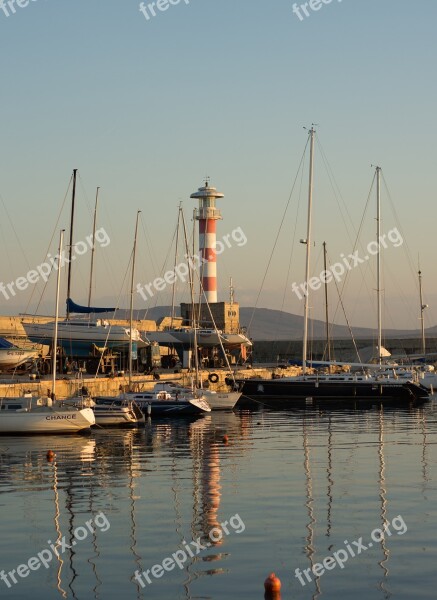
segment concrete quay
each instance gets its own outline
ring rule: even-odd
[[[70,375],[59,375],[56,380],[56,393],[57,399],[63,399],[76,395],[82,386],[86,386],[92,396],[103,395],[117,395],[123,391],[127,391],[130,385],[126,373],[114,377],[100,376],[96,377],[83,374],[78,376]],[[34,380],[32,375],[26,374],[12,377],[5,374],[0,379],[0,397],[17,397],[30,392],[33,396],[46,395],[51,392],[52,382],[50,375]],[[166,370],[158,370],[159,380],[153,374],[149,375],[142,374],[132,376],[132,390],[151,390],[157,381],[177,381],[184,385],[190,385],[195,373],[183,369],[174,371]],[[287,369],[265,368],[242,368],[232,371],[237,377],[256,377],[271,378],[274,373],[282,375],[298,375],[302,369],[291,367]],[[225,380],[231,373],[226,369],[201,370],[200,375],[204,386],[213,389],[222,389],[226,387]],[[219,377],[217,382],[213,383],[209,381],[210,374],[215,374]]]

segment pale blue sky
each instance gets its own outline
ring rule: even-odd
[[[373,175],[371,164],[381,164],[415,267],[419,253],[429,311],[427,325],[437,324],[437,284],[435,278],[435,208],[436,82],[435,73],[437,5],[434,1],[380,0],[334,0],[301,22],[292,11],[292,0],[193,0],[176,5],[146,21],[136,0],[34,0],[8,17],[0,10],[2,119],[0,153],[1,234],[2,240],[1,280],[9,283],[43,261],[73,168],[80,169],[76,239],[83,239],[91,230],[91,213],[96,185],[102,187],[99,222],[111,235],[111,245],[97,253],[95,298],[110,302],[119,295],[127,268],[137,208],[142,209],[147,241],[141,230],[137,281],[148,282],[159,274],[146,248],[150,245],[160,266],[171,243],[179,202],[183,199],[188,221],[194,204],[188,196],[200,186],[206,173],[225,197],[220,203],[224,219],[218,226],[219,237],[241,226],[249,243],[225,252],[218,263],[220,298],[227,298],[228,277],[233,276],[237,301],[253,306],[306,140],[305,126],[319,122],[318,136],[354,223],[358,227]],[[417,285],[407,261],[404,248],[386,250],[386,325],[410,328],[418,327]],[[326,239],[332,262],[351,251],[352,228],[347,233],[321,161],[317,153],[314,210],[315,259],[320,256],[320,244]],[[288,215],[259,306],[302,312],[302,303],[288,290],[283,305],[284,289],[296,214],[296,197]],[[363,291],[360,273],[354,272],[343,298],[352,324],[374,326],[374,280],[366,274],[368,293]],[[88,256],[76,262],[73,296],[77,302],[87,300]],[[303,281],[304,247],[296,244],[289,283]],[[24,308],[31,294],[21,291],[14,303],[0,298],[0,311],[8,315]],[[307,174],[305,170],[296,238],[305,237],[305,201]],[[362,240],[365,245],[374,235],[373,213],[369,213]],[[390,230],[396,223],[386,202],[382,230]],[[320,291],[313,296],[314,315],[323,316],[323,299]],[[22,255],[5,213],[6,206],[27,260]],[[34,308],[43,286],[38,287],[30,308]],[[152,302],[168,303],[168,293]],[[68,228],[67,208],[60,221]],[[44,300],[52,305],[51,287]],[[321,271],[320,257],[313,272]],[[335,305],[335,289],[329,289]]]

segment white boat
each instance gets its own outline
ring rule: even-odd
[[[99,319],[91,321],[84,319],[58,321],[58,345],[62,347],[68,355],[73,354],[77,356],[89,356],[90,349],[93,345],[110,348],[127,348],[131,339],[129,327],[125,327],[118,325],[110,325],[107,320]],[[55,321],[44,323],[23,320],[22,324],[26,332],[27,337],[33,342],[48,345],[52,343],[55,327]],[[139,343],[143,342],[139,331],[133,327],[132,334],[132,341]]]
[[[232,392],[207,389],[202,388],[197,390],[205,399],[209,405],[212,411],[221,410],[232,410],[235,406],[242,394],[241,392],[230,391]],[[178,392],[182,394],[188,394],[193,393],[191,389],[180,385],[178,382],[165,382],[156,385],[162,386],[161,389],[174,394]]]
[[[30,397],[21,397],[17,398],[4,398],[0,400],[0,434],[38,434],[51,433],[55,434],[76,433],[89,429],[95,422],[94,414],[91,408],[85,408],[81,409],[74,406],[70,406],[55,402],[47,397],[34,398]]]
[[[140,408],[133,400],[122,397],[104,397],[97,399],[93,399],[89,397],[85,398],[82,397],[77,399],[72,399],[74,404],[78,399],[80,405],[88,406],[93,410],[95,418],[96,425],[103,427],[108,426],[135,426],[144,423],[144,416]]]
[[[92,398],[88,393],[87,388],[82,388],[81,395],[69,398],[62,401],[64,405],[75,406],[80,408],[85,407],[89,408],[93,411],[95,418],[95,424],[100,427],[127,426],[135,426],[144,423],[144,416],[141,410],[134,401],[123,397],[106,397]]]
[[[102,399],[99,401],[94,401],[92,408],[93,409],[97,425],[102,426],[135,426],[144,423],[145,418],[143,413],[136,403],[131,400],[123,398],[112,398],[110,399]]]
[[[154,416],[181,416],[205,413],[211,412],[211,408],[203,395],[196,396],[189,390],[181,391],[177,390],[170,392],[165,389],[165,383],[157,383],[151,391],[128,392],[120,396],[120,399],[129,399],[135,402],[141,409],[146,414]],[[111,398],[99,397],[95,399],[97,403]]]
[[[419,383],[427,389],[432,395],[436,389],[437,391],[437,375],[432,366],[426,365],[423,367],[411,366],[407,366],[394,366],[383,368],[375,372],[375,376],[378,380],[385,379],[396,381],[411,381]]]
[[[0,403],[0,433],[5,434],[19,433],[24,434],[55,433],[76,433],[88,429],[95,424],[95,418],[92,409],[88,407],[83,408],[74,406],[63,405],[55,400],[56,378],[56,360],[54,360],[52,379],[52,391],[51,398],[46,397],[34,398],[27,396],[15,398],[1,398]],[[57,329],[60,281],[60,269],[58,268],[56,295],[56,318],[53,340],[53,347],[57,348]],[[60,234],[58,257],[62,257],[63,235],[63,229]]]
[[[20,348],[16,346],[4,338],[0,338],[0,370],[9,370],[17,367],[37,356],[37,351]]]
[[[251,347],[252,343],[243,333],[224,333],[220,330],[184,327],[161,331],[149,331],[143,332],[144,337],[151,342],[156,342],[163,346],[172,346],[176,344],[180,344],[189,347],[193,347],[195,335],[199,346],[210,347],[222,345],[228,348],[242,346]]]

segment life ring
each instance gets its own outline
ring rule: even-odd
[[[219,381],[219,377],[218,374],[214,373],[210,373],[212,374],[209,374],[208,379],[211,383],[215,383]]]

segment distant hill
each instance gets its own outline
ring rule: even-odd
[[[248,327],[250,326],[249,333],[254,340],[261,340],[265,341],[274,340],[293,340],[302,338],[303,326],[303,317],[283,311],[261,308],[254,309],[250,307],[240,307],[240,320],[241,324]],[[318,320],[312,320],[310,326],[310,334],[312,338],[325,338],[325,323]],[[333,337],[349,337],[349,333],[347,327],[339,326],[334,326],[332,333]],[[363,330],[363,335],[372,335],[371,330]]]
[[[240,321],[242,325],[248,326],[251,321],[250,334],[253,339],[266,341],[273,340],[293,340],[302,338],[303,326],[303,317],[301,316],[277,310],[259,308],[255,309],[248,307],[240,308]],[[309,326],[309,334],[312,339],[325,339],[325,322],[320,320],[311,320]],[[346,339],[350,338],[350,333],[347,326],[339,325],[331,325],[330,334],[333,339]],[[384,330],[384,337],[417,337],[420,332],[409,330]],[[371,338],[375,337],[375,329],[359,327],[352,327],[354,338]],[[435,329],[437,333],[437,327]]]
[[[255,340],[263,341],[278,340],[298,340],[302,338],[303,322],[303,317],[301,316],[282,311],[264,308],[240,307],[240,321],[242,326],[250,327],[249,336]],[[164,316],[170,316],[171,306],[157,306],[144,311],[135,311],[135,318],[142,318],[156,321]],[[318,320],[310,320],[309,333],[312,339],[325,339],[325,322]],[[384,337],[400,338],[421,336],[419,330],[410,330],[384,329]],[[331,337],[337,339],[349,339],[350,335],[348,327],[334,324],[331,328]],[[375,337],[375,329],[358,327],[352,329],[355,339],[365,338],[370,339]],[[427,337],[437,337],[437,325],[426,330]],[[117,313],[117,318],[128,318],[128,311],[120,309]],[[175,314],[180,315],[178,306]]]

